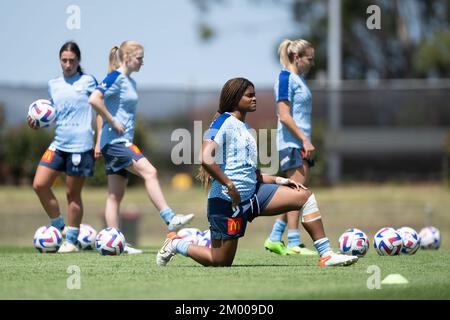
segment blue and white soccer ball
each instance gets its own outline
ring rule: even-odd
[[[56,118],[56,110],[51,101],[44,99],[39,99],[30,104],[28,114],[35,122],[37,126],[41,128],[50,126],[54,122]]]
[[[438,229],[432,226],[428,226],[421,229],[419,233],[420,239],[420,247],[423,249],[438,249],[440,246],[441,242],[441,238],[440,233]]]
[[[122,232],[118,228],[110,227],[102,230],[97,234],[95,242],[95,246],[98,251],[101,255],[120,255],[124,250],[126,243],[125,238]]]
[[[177,233],[178,236],[189,241],[191,243],[197,245],[198,243],[198,237],[202,235],[203,234],[199,229],[195,228],[181,228]]]
[[[373,242],[374,247],[376,251],[379,255],[389,256],[398,255],[401,251],[403,247],[403,241],[401,236],[397,233],[395,229],[388,227],[386,227],[381,229],[375,234]]]
[[[52,253],[57,252],[62,242],[62,235],[60,231],[56,228],[52,226],[42,226],[37,229],[34,235],[33,241],[34,245],[39,252],[44,253]]]
[[[403,247],[401,251],[402,254],[407,254],[411,255],[416,253],[420,246],[420,237],[417,232],[413,229],[409,227],[402,227],[396,230],[398,234],[402,237],[403,243]]]
[[[350,228],[345,231],[340,237],[338,241],[339,246],[340,250],[343,254],[352,255],[360,257],[364,256],[367,252],[369,248],[369,241],[367,236],[364,232],[359,229],[355,228]]]
[[[209,229],[207,230],[206,230],[198,236],[198,244],[199,246],[203,246],[209,248],[211,248],[211,233]]]
[[[78,238],[78,244],[81,249],[86,250],[93,250],[95,246],[96,236],[97,236],[97,232],[91,225],[87,224],[80,224],[80,230]]]

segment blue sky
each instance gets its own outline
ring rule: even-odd
[[[82,52],[82,67],[101,80],[106,73],[108,54],[111,47],[119,44],[124,40],[135,39],[145,46],[145,65],[135,77],[139,86],[152,87],[172,87],[217,88],[231,77],[246,76],[258,86],[272,86],[279,68],[275,53],[277,45],[282,39],[298,32],[289,12],[289,1],[277,6],[270,1],[265,5],[258,5],[248,0],[229,0],[227,4],[213,6],[209,15],[205,16],[209,22],[217,28],[218,34],[215,39],[207,43],[201,41],[197,33],[196,25],[200,20],[201,14],[190,0],[112,1],[100,0],[65,1],[59,0],[1,0],[0,5],[0,41],[2,48],[0,63],[0,84],[27,85],[45,85],[49,79],[61,73],[58,58],[59,47],[67,40],[77,40]],[[80,30],[69,30],[65,24],[71,15],[65,12],[70,5],[77,5],[81,11]]]

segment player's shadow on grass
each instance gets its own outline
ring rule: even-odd
[[[290,264],[234,264],[230,267],[216,267],[219,268],[238,268],[259,267],[288,267],[299,266],[306,267],[310,267],[313,265],[303,264],[298,264],[294,265]],[[199,264],[195,264],[197,265],[178,265],[175,267],[180,268],[205,268],[205,267]],[[206,267],[209,268],[216,268],[214,267]]]

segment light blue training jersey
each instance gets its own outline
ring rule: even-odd
[[[285,69],[282,69],[274,86],[275,95],[275,99],[277,103],[284,100],[289,102],[291,107],[290,109],[291,115],[300,130],[311,140],[311,133],[312,97],[311,92],[307,85],[303,76],[300,76]],[[303,145],[302,141],[295,137],[287,127],[282,124],[278,117],[277,134],[277,150],[279,151],[289,147],[302,149]]]
[[[93,137],[94,133],[92,126],[93,111],[91,106],[88,101],[88,98],[98,84],[94,76],[77,73],[71,77],[66,77],[62,76],[48,81],[48,91],[56,111],[56,122],[55,137],[51,146],[61,151],[73,153],[84,152],[93,149]]]
[[[218,145],[216,151],[215,160],[223,172],[233,183],[237,189],[241,197],[241,201],[247,200],[254,194],[257,180],[256,174],[257,164],[257,148],[256,141],[250,132],[248,124],[241,121],[229,113],[225,112],[218,117],[211,125],[208,131],[205,133],[204,140],[214,140]],[[210,191],[207,198],[221,198],[228,201],[232,201],[230,197],[226,192],[227,188],[218,181],[213,179]]]
[[[133,142],[136,118],[136,111],[138,99],[138,96],[136,88],[136,83],[131,77],[123,75],[123,74],[116,70],[108,74],[101,84],[98,85],[96,89],[100,91],[104,96],[104,101],[108,110],[112,115],[124,128],[124,132],[121,136],[111,126],[107,121],[104,120],[101,134],[100,143],[101,149],[107,144],[112,144],[126,142]]]

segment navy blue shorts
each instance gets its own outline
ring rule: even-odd
[[[310,168],[315,165],[315,160],[307,159],[303,158],[304,150],[303,148],[301,149],[289,147],[279,151],[279,155],[281,170],[283,172],[293,169],[301,167],[303,164],[303,160],[306,161]]]
[[[144,157],[144,156],[137,146],[131,143],[127,143],[123,142],[125,143],[108,144],[103,147],[101,151],[103,156],[105,160],[105,171],[107,175],[116,174],[128,177],[128,173],[126,168],[132,165],[132,160],[137,161]]]
[[[231,239],[236,239],[244,236],[247,224],[247,222],[251,222],[255,218],[267,207],[279,186],[275,184],[268,184],[258,183],[254,195],[249,199],[240,203],[238,207],[239,209],[234,212],[233,211],[231,202],[220,198],[212,198],[208,199],[208,203],[207,214],[211,232],[211,239],[222,239],[226,240]]]
[[[39,165],[47,167],[54,170],[66,173],[66,175],[71,176],[93,176],[94,168],[94,156],[93,149],[85,152],[79,153],[75,153],[65,152],[57,149],[53,147],[49,147],[45,152],[41,158]]]

